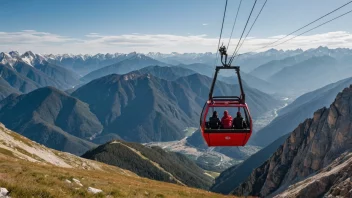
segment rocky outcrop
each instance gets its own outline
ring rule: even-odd
[[[328,166],[320,171],[315,175],[308,178],[291,186],[285,191],[274,197],[276,198],[284,198],[307,197],[322,197],[326,198],[339,197],[352,197],[352,153],[345,153],[335,160]]]
[[[215,183],[213,185],[210,189],[213,193],[214,192],[225,194],[229,194],[234,189],[248,178],[254,169],[262,164],[276,151],[278,147],[282,145],[289,135],[286,134],[275,141],[268,146],[262,149],[256,153],[250,156],[250,157],[240,164],[237,164],[231,167],[224,171],[215,179]]]
[[[306,120],[297,127],[291,134],[282,146],[263,164],[252,172],[248,179],[234,190],[232,193],[238,195],[268,196],[272,196],[284,191],[292,184],[299,182],[316,173],[324,168],[329,166],[334,160],[340,157],[342,153],[349,152],[352,148],[352,85],[337,95],[335,101],[331,104],[329,108],[323,108],[315,112],[313,118]],[[327,188],[320,193],[325,193],[333,189]],[[319,188],[318,184],[315,188]]]

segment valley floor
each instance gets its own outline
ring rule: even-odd
[[[283,106],[281,106],[278,108],[272,109],[274,110],[269,111],[263,115],[258,118],[254,120],[253,119],[254,133],[255,133],[266,126],[278,116],[278,111],[285,107],[290,103],[292,102],[292,99],[285,97],[279,99],[284,102]]]
[[[199,166],[203,167],[202,164],[207,164],[214,168],[215,169],[223,170],[241,162],[243,160],[239,160],[233,159],[221,153],[214,151],[213,152],[213,148],[205,149],[199,149],[194,147],[187,144],[187,137],[179,141],[161,142],[152,142],[144,144],[144,145],[149,146],[158,146],[166,150],[174,152],[178,152],[183,154],[189,157],[195,161]],[[256,149],[255,152],[257,151]]]

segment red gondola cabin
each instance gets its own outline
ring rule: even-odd
[[[252,121],[248,107],[245,101],[245,95],[242,86],[242,84],[238,66],[217,66],[215,76],[212,83],[211,89],[209,95],[209,100],[205,104],[203,110],[201,114],[200,123],[200,127],[202,135],[208,146],[245,146],[252,133]],[[235,96],[212,96],[214,88],[217,75],[220,69],[235,69],[238,77],[241,93],[241,97]],[[209,117],[208,114],[212,115],[211,111],[212,113],[216,108],[229,109],[235,109],[231,112],[242,112],[241,116],[244,115],[243,119],[244,125],[238,126],[234,123],[232,123],[230,128],[222,126],[221,123],[218,125],[211,125],[208,120]]]

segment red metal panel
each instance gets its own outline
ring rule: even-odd
[[[210,144],[207,145],[210,146],[244,146],[246,143],[246,141],[244,141],[248,135],[245,134],[247,133],[210,133],[209,136]]]

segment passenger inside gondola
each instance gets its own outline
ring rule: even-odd
[[[233,128],[236,129],[242,129],[247,128],[247,125],[243,118],[241,114],[242,113],[238,111],[237,114],[238,115],[234,118],[232,124],[233,122]]]
[[[227,110],[225,110],[224,113],[224,115],[221,120],[221,124],[223,129],[231,129],[232,127],[232,116],[230,115],[229,114]]]
[[[212,117],[209,118],[209,128],[214,129],[219,129],[221,125],[220,119],[218,117],[217,111],[214,111]]]

